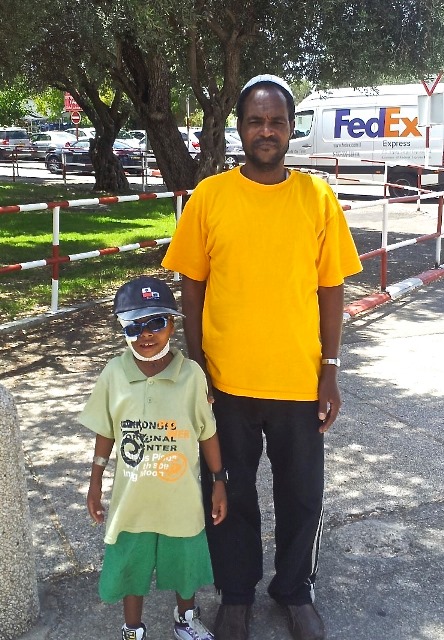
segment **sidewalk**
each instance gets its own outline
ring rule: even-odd
[[[444,636],[444,489],[444,438],[442,434],[444,353],[444,278],[344,325],[341,382],[344,404],[340,419],[326,438],[326,518],[317,591],[317,605],[325,620],[330,640],[443,640]],[[56,320],[50,346],[46,326],[10,338],[8,365],[3,355],[1,382],[13,392],[22,422],[41,601],[41,620],[22,640],[88,640],[92,637],[117,639],[122,621],[121,605],[102,605],[96,591],[103,546],[103,529],[91,526],[85,505],[93,437],[76,422],[76,416],[102,366],[112,354],[117,343],[108,303]],[[259,588],[251,629],[251,640],[289,639],[284,616],[265,594],[273,569],[273,519],[268,465],[264,460],[259,473],[259,488],[263,511],[263,538],[265,554],[265,576]],[[151,640],[171,638],[173,595],[154,591],[145,603],[145,619]],[[218,598],[209,587],[199,595],[204,620],[211,626],[218,604]],[[33,355],[34,361],[22,362],[25,349]],[[79,324],[84,336],[78,339]]]

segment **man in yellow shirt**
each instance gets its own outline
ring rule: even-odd
[[[284,168],[284,158],[294,126],[294,101],[289,86],[275,75],[253,77],[243,88],[237,105],[238,127],[246,158],[245,166],[200,182],[187,204],[162,266],[183,273],[182,300],[189,356],[202,366],[208,379],[220,441],[223,462],[228,471],[229,517],[218,527],[207,526],[216,587],[223,594],[215,625],[215,640],[246,640],[256,585],[262,577],[261,520],[256,491],[256,475],[265,435],[267,454],[271,462],[276,526],[275,574],[268,588],[269,595],[286,610],[291,636],[297,640],[323,640],[324,625],[313,604],[323,512],[323,435],[336,419],[341,404],[337,381],[343,310],[343,278],[358,272],[362,268],[340,205],[329,186],[319,178]],[[204,493],[208,498],[207,473],[202,474]]]

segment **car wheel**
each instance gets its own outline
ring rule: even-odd
[[[226,169],[232,169],[237,166],[239,165],[237,158],[234,156],[228,155],[230,156],[226,156],[225,161],[225,165]]]
[[[57,156],[54,155],[50,156],[46,159],[46,165],[48,170],[52,173],[58,173],[62,172],[62,164],[60,160]]]
[[[390,196],[395,198],[399,197],[416,195],[417,191],[402,188],[405,186],[410,187],[417,187],[417,176],[415,173],[405,172],[401,173],[395,173],[388,176],[388,182],[393,183],[400,186],[390,186],[389,189]]]

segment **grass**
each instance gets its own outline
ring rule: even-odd
[[[171,236],[175,225],[173,201],[168,198],[60,210],[60,256],[98,249],[136,243],[144,240],[157,239]],[[158,247],[62,264],[60,268],[59,289],[59,305],[66,306],[111,295],[116,288],[129,277],[154,270],[159,267],[165,248]],[[51,257],[52,248],[52,211],[37,211],[12,214],[0,214],[0,267]],[[51,297],[51,268],[47,266],[26,270],[0,273],[0,323],[49,310]],[[48,186],[22,183],[18,184],[0,182],[0,206],[87,198],[91,198],[91,192],[84,188],[68,188],[61,185]]]

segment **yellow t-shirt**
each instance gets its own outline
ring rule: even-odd
[[[203,318],[203,347],[214,386],[220,390],[235,395],[271,399],[316,400],[321,356],[317,288],[341,285],[345,276],[359,272],[362,267],[340,204],[325,180],[293,170],[286,181],[273,185],[263,185],[247,179],[237,169],[207,178],[198,185],[187,204],[162,264],[166,268],[177,271],[194,280],[207,281]]]

